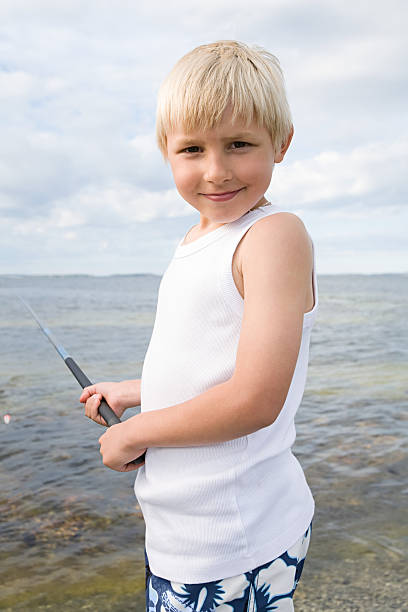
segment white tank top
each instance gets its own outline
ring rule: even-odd
[[[201,583],[233,576],[250,570],[282,554],[306,531],[314,512],[314,501],[300,465],[290,450],[295,438],[294,418],[304,391],[308,361],[310,335],[317,308],[317,283],[314,269],[313,276],[315,303],[313,309],[304,315],[303,334],[295,371],[284,406],[273,424],[254,433],[226,442],[202,446],[147,449],[145,465],[137,472],[135,490],[146,524],[146,549],[152,573],[182,583]],[[141,411],[148,411],[168,407],[185,401],[230,378],[234,371],[244,303],[235,285],[231,270],[233,254],[243,235],[257,220],[280,211],[271,204],[249,212],[236,221],[223,225],[184,246],[181,240],[160,283],[155,323],[143,367],[141,389]]]

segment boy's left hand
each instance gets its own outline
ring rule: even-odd
[[[100,448],[100,452],[103,458],[103,464],[111,469],[121,472],[133,471],[145,464],[143,463],[136,465],[131,462],[143,454],[147,448],[137,449],[129,442],[128,430],[129,428],[126,421],[112,426],[99,438]]]

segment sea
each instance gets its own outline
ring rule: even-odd
[[[0,276],[0,610],[144,610],[144,521],[133,492],[134,474],[113,472],[102,465],[97,441],[104,429],[86,418],[79,400],[80,387],[18,297],[27,300],[47,327],[93,381],[139,378],[154,323],[160,276],[144,274],[108,276]],[[408,610],[403,592],[408,556],[408,410],[408,274],[387,275],[339,275],[318,277],[320,307],[312,338],[308,379],[303,401],[296,418],[297,437],[293,450],[302,465],[316,502],[312,541],[299,589],[297,610]]]

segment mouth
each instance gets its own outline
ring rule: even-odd
[[[235,197],[235,196],[245,188],[241,188],[233,191],[224,192],[220,193],[202,193],[203,196],[213,201],[218,202],[222,202],[230,200]]]

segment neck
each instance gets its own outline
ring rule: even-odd
[[[270,205],[272,204],[263,197],[254,207],[250,209],[250,211],[254,210],[262,206],[265,206]]]

